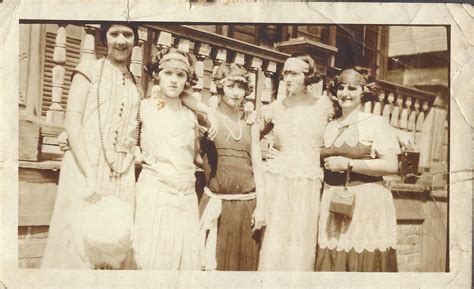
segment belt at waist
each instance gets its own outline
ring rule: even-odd
[[[379,176],[371,176],[363,174],[352,172],[351,171],[350,176],[349,185],[355,185],[367,183],[371,183],[384,182],[383,177]],[[333,172],[326,170],[324,172],[324,182],[329,185],[334,186],[344,186],[346,179],[346,172],[341,173]]]

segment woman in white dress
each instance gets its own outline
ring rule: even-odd
[[[203,244],[198,221],[199,216],[197,196],[195,190],[195,167],[194,162],[197,148],[196,143],[198,137],[196,115],[181,104],[184,89],[192,86],[195,79],[191,66],[191,58],[186,54],[172,48],[164,52],[159,61],[150,67],[149,71],[159,85],[160,89],[155,91],[153,97],[142,102],[141,117],[142,124],[141,145],[143,156],[143,168],[138,179],[136,194],[136,209],[133,248],[138,269],[151,270],[200,270],[200,253]]]
[[[101,32],[108,48],[108,56],[95,61],[82,63],[75,69],[69,93],[65,122],[65,128],[68,134],[70,150],[66,151],[62,161],[56,200],[50,225],[48,239],[42,263],[42,268],[72,269],[93,269],[101,266],[94,262],[95,257],[85,250],[84,233],[82,226],[84,211],[105,196],[116,196],[131,212],[134,205],[135,171],[133,154],[137,141],[138,114],[140,95],[140,91],[137,81],[127,68],[132,49],[138,35],[136,27],[127,23],[101,25]],[[119,246],[119,240],[111,240],[112,249],[107,267],[123,268],[121,262],[127,251],[127,246]],[[121,232],[109,232],[115,236],[121,237]],[[117,241],[117,246],[112,245]]]
[[[307,88],[315,79],[314,61],[308,55],[299,55],[290,58],[285,62],[283,70],[283,79],[286,85],[287,95],[283,100],[278,100],[271,104],[266,117],[267,124],[265,130],[273,129],[274,147],[279,152],[265,164],[265,196],[267,200],[267,224],[260,253],[259,270],[274,271],[313,271],[314,267],[316,246],[320,197],[323,174],[320,164],[319,150],[323,140],[323,133],[332,111],[331,101],[325,96],[315,97]]]

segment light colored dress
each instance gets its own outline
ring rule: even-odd
[[[201,265],[199,256],[202,246],[202,240],[199,228],[199,217],[197,196],[195,190],[195,169],[194,162],[195,136],[197,121],[193,112],[184,107],[179,111],[172,111],[166,106],[158,109],[155,99],[147,99],[142,102],[141,116],[142,120],[141,145],[143,156],[143,168],[138,179],[136,195],[136,210],[134,234],[134,249],[136,262],[139,269],[152,270],[199,270]]]
[[[330,201],[335,190],[341,189],[345,182],[345,173],[338,173],[325,171],[325,184],[321,204],[318,246],[316,271],[397,271],[397,264],[395,248],[397,239],[396,215],[391,192],[387,187],[382,177],[376,177],[355,173],[351,173],[348,189],[356,195],[353,215],[351,219],[329,212]],[[336,156],[342,156],[354,159],[373,159],[388,155],[395,155],[400,153],[399,145],[393,128],[380,116],[354,110],[341,124],[336,120],[329,123],[324,136],[324,148],[321,153],[323,157]],[[345,129],[342,125],[348,125]]]
[[[323,141],[323,133],[332,109],[332,104],[327,97],[322,96],[311,105],[287,108],[281,101],[277,101],[269,108],[267,117],[274,125],[274,145],[280,152],[277,158],[266,161],[265,166],[265,194],[268,214],[267,219],[267,224],[260,253],[259,270],[272,271],[313,271],[314,268],[320,198],[323,172],[320,166],[320,156],[319,151]]]
[[[132,209],[134,205],[135,171],[133,159],[133,152],[136,142],[137,115],[139,99],[139,94],[136,87],[131,78],[124,77],[119,69],[111,65],[108,60],[101,59],[90,63],[83,63],[75,69],[75,73],[80,73],[90,81],[86,104],[82,122],[86,150],[96,174],[98,192],[105,195],[115,196],[129,204]],[[49,231],[48,239],[44,256],[41,268],[73,269],[93,269],[94,265],[84,256],[83,235],[77,225],[81,219],[81,215],[87,205],[83,200],[88,192],[86,180],[71,151],[66,151],[62,161],[57,194]],[[111,177],[111,172],[104,159],[99,138],[99,127],[97,109],[97,88],[99,76],[101,78],[100,93],[101,126],[103,133],[104,144],[108,157],[120,171],[127,169],[124,174],[119,177]],[[103,63],[103,75],[99,74]]]

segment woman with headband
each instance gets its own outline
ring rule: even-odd
[[[137,181],[134,239],[135,260],[139,269],[150,270],[199,270],[201,265],[199,255],[201,251],[202,240],[199,229],[199,223],[198,202],[195,190],[195,168],[194,161],[196,156],[198,133],[196,116],[193,112],[182,105],[181,98],[185,89],[192,87],[195,77],[191,64],[191,59],[189,55],[181,52],[174,48],[170,48],[163,52],[159,61],[151,66],[148,71],[160,87],[151,98],[142,101],[141,116],[142,127],[141,140],[143,168]]]
[[[112,203],[123,209],[128,214],[131,225],[135,196],[135,177],[134,152],[138,139],[138,122],[141,91],[135,78],[128,68],[129,59],[134,45],[138,39],[137,27],[128,23],[101,24],[101,36],[108,49],[107,57],[91,62],[84,62],[75,68],[69,93],[64,125],[68,135],[70,149],[65,152],[62,162],[57,194],[45,252],[42,262],[42,268],[69,269],[85,269],[124,268],[122,262],[130,251],[129,240],[129,229],[124,222],[115,222],[109,226],[107,232],[99,232],[93,221],[89,222],[92,215],[84,214],[96,204],[102,208]],[[109,254],[108,258],[102,256],[101,248],[91,245],[99,242]],[[107,217],[113,214],[113,210],[101,211]],[[108,235],[108,240],[99,240]]]
[[[340,74],[330,88],[338,108],[332,121],[328,124],[324,136],[324,146],[321,152],[325,171],[325,185],[322,197],[316,267],[316,271],[351,271],[366,272],[397,271],[397,262],[395,248],[397,239],[396,230],[396,216],[391,192],[386,188],[382,176],[396,173],[398,168],[398,160],[397,156],[400,152],[399,144],[393,128],[380,116],[360,111],[361,103],[375,99],[374,87],[373,83],[367,83],[365,76],[353,69],[347,69]],[[352,214],[345,214],[336,209],[333,196],[343,190],[345,185],[347,191],[355,196],[351,206],[353,207]]]
[[[222,64],[217,71],[215,81],[220,100],[217,110],[219,132],[214,140],[203,139],[202,143],[203,161],[203,166],[206,179],[206,187],[199,207],[203,209],[200,222],[206,245],[205,270],[234,271],[257,271],[259,248],[259,237],[253,233],[264,225],[263,177],[259,130],[257,123],[250,124],[245,120],[241,104],[245,97],[251,93],[252,89],[248,72],[238,64]]]
[[[269,109],[266,118],[267,123],[265,133],[273,128],[274,144],[275,149],[265,165],[265,192],[267,215],[267,224],[264,234],[259,263],[259,270],[274,271],[313,271],[315,259],[315,246],[317,239],[317,234],[320,198],[323,174],[320,164],[320,157],[319,152],[325,127],[332,112],[332,103],[325,95],[315,98],[307,87],[317,80],[314,61],[307,55],[298,55],[289,58],[285,63],[283,70],[283,79],[286,86],[287,95],[284,99],[275,101]]]

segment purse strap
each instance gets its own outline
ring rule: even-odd
[[[347,189],[347,187],[350,181],[350,176],[352,167],[348,164],[346,171],[345,179],[344,188]]]

